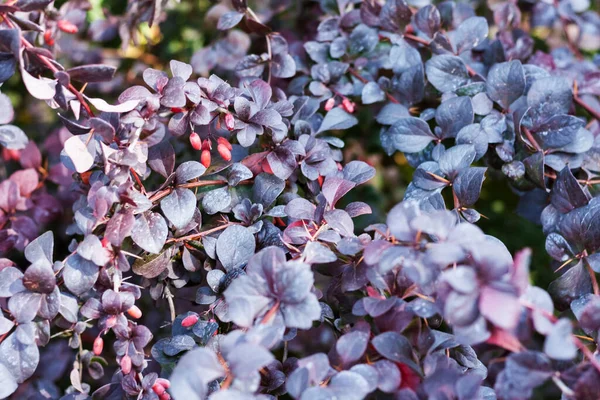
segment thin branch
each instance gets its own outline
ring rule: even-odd
[[[227,228],[227,227],[238,224],[234,222],[230,222],[205,231],[177,238],[172,238],[166,241],[167,244],[170,243],[185,242],[183,241],[194,240],[200,238]]]
[[[79,101],[90,117],[96,116],[81,93],[69,82],[67,89],[75,95],[78,101]],[[43,55],[36,53],[31,53],[34,55],[48,68],[54,73],[58,72],[59,70],[48,58]],[[24,47],[29,48],[34,48],[34,46],[25,39],[26,38],[21,37],[21,42]],[[7,18],[5,21],[10,22]]]
[[[364,84],[369,83],[369,80],[368,80],[360,75],[357,71],[352,68],[347,69],[350,73],[352,75],[358,79]],[[389,93],[386,92],[386,96],[390,102],[398,104],[401,103],[396,99]]]
[[[589,263],[586,258],[585,262],[586,268],[590,277],[592,284],[593,290],[593,292],[597,297],[600,293],[600,291],[597,279],[594,271]]]
[[[595,110],[589,105],[585,102],[584,102],[576,93],[573,98],[576,103],[583,108],[597,120],[600,121],[600,113]]]
[[[165,287],[164,291],[169,305],[171,320],[173,322],[175,321],[176,315],[175,306],[173,301],[173,297],[174,297],[171,291],[170,290],[168,285],[165,285]]]
[[[423,45],[425,46],[429,46],[431,42],[428,40],[417,36],[410,33],[404,33],[404,38],[405,38]]]
[[[534,148],[536,151],[540,151],[541,149],[541,147],[533,136],[530,130],[527,128],[523,126],[522,125],[522,129],[526,137],[530,143]]]

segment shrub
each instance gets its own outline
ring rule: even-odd
[[[597,398],[600,362],[597,356],[600,298],[596,273],[600,273],[600,58],[600,19],[586,1],[472,3],[387,0],[300,2],[298,9],[285,2],[250,5],[243,0],[215,5],[206,14],[223,34],[204,27],[208,42],[186,62],[170,61],[168,71],[121,64],[118,74],[101,46],[120,46],[123,54],[165,19],[166,1],[130,1],[125,9],[98,19],[100,2],[21,0],[0,5],[0,82],[47,103],[63,124],[42,142],[34,133],[6,94],[0,94],[0,141],[4,163],[0,173],[0,261],[0,398],[115,399],[334,399],[454,399]],[[496,199],[480,199],[485,180],[519,196],[516,212],[539,225],[551,263],[536,274],[555,275],[546,291],[530,280],[530,258],[546,257],[525,248],[512,255],[502,241],[482,231],[480,206]],[[372,178],[382,179],[382,161],[354,160],[345,145],[363,137],[364,143],[379,142],[366,152],[409,165],[412,176],[401,201],[390,209],[385,188],[376,196],[363,196]],[[503,232],[521,244],[525,232]],[[48,131],[54,124],[40,119],[41,130]]]

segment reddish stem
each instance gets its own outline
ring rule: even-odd
[[[73,93],[86,111],[90,117],[94,117],[95,115],[89,106],[81,93],[70,83],[67,87],[69,91]],[[40,54],[36,53],[31,53],[34,55],[48,68],[54,73],[58,72],[59,70],[48,58]],[[21,44],[26,48],[35,48],[31,43],[21,36]],[[6,14],[1,14],[4,20],[10,28],[15,28],[11,21],[7,18]]]
[[[522,129],[525,135],[529,141],[536,151],[540,151],[541,149],[541,147],[533,136],[531,132],[529,129],[523,126]]]
[[[357,71],[352,68],[348,68],[350,69],[348,70],[351,74],[352,75],[358,79],[363,83],[365,83],[365,84],[369,82],[366,78],[362,77]],[[399,104],[399,101],[396,99],[390,94],[386,92],[386,96],[390,102],[394,103]]]
[[[194,240],[210,234],[227,228],[228,227],[232,225],[233,225],[237,224],[233,222],[229,222],[227,223],[205,231],[177,238],[172,238],[166,241],[167,245],[169,243],[186,241],[190,240]]]
[[[426,39],[419,37],[410,33],[404,33],[404,38],[408,39],[415,42],[419,43],[423,45],[428,46],[430,45],[430,41]]]
[[[591,106],[586,103],[576,94],[574,96],[574,100],[577,104],[583,108],[597,120],[600,121],[600,113],[594,110]]]
[[[266,324],[270,322],[273,318],[278,310],[279,310],[280,303],[278,300],[264,316],[261,321],[261,324]]]

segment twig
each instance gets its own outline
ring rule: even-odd
[[[84,108],[90,117],[94,117],[94,114],[81,93],[70,83],[67,87],[69,91],[73,93]],[[49,61],[46,56],[33,52],[31,53],[35,56],[54,73],[59,71],[57,67]],[[35,48],[31,43],[21,36],[20,40],[22,45],[27,48]],[[4,21],[11,28],[15,28],[10,19],[5,15],[7,14],[2,14]]]
[[[190,182],[177,185],[175,188],[190,188],[194,188],[212,185],[226,184],[228,182],[224,180],[202,180],[194,182]],[[151,195],[149,199],[153,203],[158,201],[170,194],[174,189],[174,187],[171,186],[164,189],[158,191]]]
[[[422,44],[426,46],[429,46],[431,42],[423,38],[417,36],[410,33],[404,33],[404,38],[408,39],[415,42]]]
[[[175,306],[173,301],[173,297],[174,297],[170,290],[168,285],[165,285],[165,289],[164,290],[169,306],[170,311],[171,321],[174,322],[176,317]]]
[[[586,103],[576,94],[574,94],[574,100],[577,104],[583,108],[597,120],[600,121],[600,113],[594,110],[591,106]]]
[[[166,241],[166,243],[174,243],[197,239],[210,234],[227,228],[227,227],[238,224],[234,222],[229,222],[227,223],[205,231],[177,238],[172,238]]]
[[[350,73],[352,75],[358,79],[364,84],[369,83],[369,80],[368,80],[360,75],[357,71],[352,68],[347,69]],[[390,102],[397,104],[401,103],[390,94],[386,92],[386,96]]]
[[[586,258],[585,263],[586,267],[592,283],[593,291],[597,297],[600,293],[598,282],[594,271],[589,263]]]
[[[530,130],[522,125],[522,129],[526,137],[537,152],[541,150],[541,147],[533,136]]]

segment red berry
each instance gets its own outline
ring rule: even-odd
[[[103,339],[99,336],[94,340],[93,347],[93,353],[97,356],[98,356],[102,353],[103,349]]]
[[[184,111],[183,108],[176,107],[172,107],[171,110],[171,112],[175,113],[179,113]]]
[[[231,155],[231,151],[223,144],[219,143],[221,144],[218,144],[217,149],[221,157],[226,161],[230,161],[232,157]]]
[[[73,34],[78,32],[78,27],[72,23],[66,20],[59,20],[57,24],[57,28],[66,33]]]
[[[328,99],[326,102],[324,107],[326,111],[330,111],[335,105],[335,98],[331,97],[333,98]]]
[[[324,181],[324,177],[322,176],[318,176],[317,181],[318,179],[319,186],[322,187]]]
[[[192,146],[194,150],[200,150],[202,147],[202,141],[200,137],[196,132],[192,132],[189,139]]]
[[[199,319],[198,315],[194,314],[190,315],[189,315],[183,319],[181,324],[183,328],[184,327],[187,328],[191,327],[196,324]]]
[[[354,103],[351,102],[348,98],[344,98],[342,102],[342,106],[346,112],[347,111],[349,113],[353,113],[354,111]]]
[[[226,127],[229,131],[233,131],[235,127],[235,121],[233,115],[229,113],[227,113],[224,118]]]
[[[165,387],[158,383],[154,383],[153,387],[152,385],[152,390],[159,396],[161,396],[166,392]]]
[[[142,311],[135,305],[134,305],[128,309],[127,312],[132,318],[137,319],[138,319],[142,317]]]
[[[162,378],[157,378],[155,382],[163,386],[163,387],[168,389],[170,386],[171,385],[169,380]]]
[[[43,35],[44,41],[47,45],[52,46],[53,46],[55,42],[53,36],[53,34],[51,30],[46,30]]]
[[[202,151],[200,160],[202,165],[206,167],[204,168],[209,168],[211,164],[211,154],[209,150],[206,149]]]
[[[206,140],[202,141],[202,150],[212,150],[212,142],[208,139],[204,139]]]
[[[225,146],[230,150],[232,150],[232,146],[231,144],[226,138],[222,137],[218,137],[217,141],[219,144],[223,144]]]
[[[132,368],[132,364],[130,356],[126,355],[121,359],[120,364],[121,369],[124,375],[126,375],[130,373]]]

